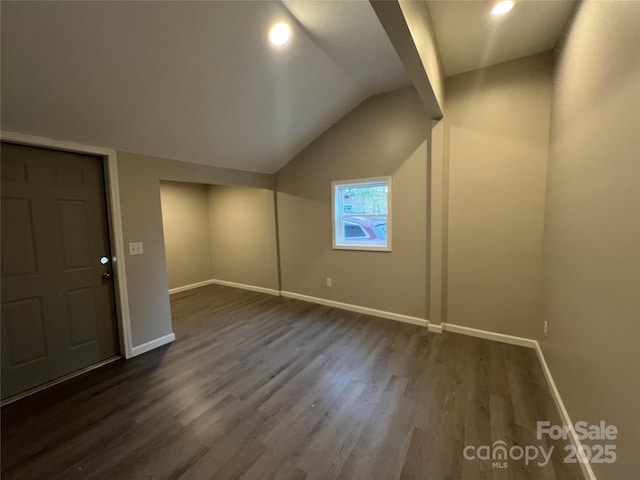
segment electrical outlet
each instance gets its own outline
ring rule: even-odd
[[[332,279],[330,278],[326,278],[326,287],[332,287]]]
[[[548,337],[548,322],[546,321],[544,321],[543,332],[545,337]]]
[[[141,242],[136,242],[132,243],[129,243],[129,254],[132,255],[139,255],[143,254],[143,243]]]

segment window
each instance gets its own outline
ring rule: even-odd
[[[390,207],[391,189],[391,177],[332,182],[333,213],[334,217],[333,232],[333,249],[369,250],[391,251],[391,211]]]

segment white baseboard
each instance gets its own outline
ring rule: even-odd
[[[205,286],[206,286],[211,284],[215,282],[212,280],[207,280],[199,282],[182,286],[169,289],[169,293],[170,295],[174,294]]]
[[[570,433],[569,437],[577,452],[583,458],[578,463],[586,480],[597,480],[588,459],[585,456],[581,447],[581,442],[578,438],[572,421],[561,397],[547,363],[540,345],[538,341],[534,341],[535,345],[535,349],[546,380],[560,416],[562,423],[569,428]]]
[[[420,326],[428,327],[429,323],[428,320],[420,318],[379,310],[367,307],[349,304],[321,298],[309,296],[292,292],[284,291],[280,291],[281,295],[285,297],[328,306],[336,308],[393,320]]]
[[[535,350],[552,396],[563,424],[569,428],[570,432],[570,440],[583,460],[579,464],[585,479],[590,480],[597,480],[590,464],[581,449],[581,443],[577,436],[574,426],[571,420],[558,390],[538,341],[531,339],[503,334],[447,323],[442,323],[442,330],[481,338],[531,348]],[[429,325],[430,330],[437,325]]]
[[[214,279],[207,280],[179,287],[173,288],[168,291],[170,295],[213,284],[215,284],[237,288],[264,293],[276,296],[280,296],[280,292],[281,291],[264,287],[249,285],[229,281]]]
[[[441,324],[435,324],[429,323],[428,325],[428,329],[430,332],[437,333],[442,333],[443,329],[443,325]]]
[[[175,335],[176,334],[172,333],[153,340],[140,345],[136,346],[132,348],[132,357],[145,353],[151,350],[172,342],[175,340]]]
[[[446,331],[497,341],[510,344],[522,346],[535,349],[537,342],[534,340],[522,337],[513,336],[489,331],[481,330],[449,323],[442,323],[442,329]]]
[[[280,296],[280,290],[272,289],[264,287],[250,285],[228,281],[223,280],[211,279],[210,283],[242,289],[263,293],[272,295],[276,296]]]

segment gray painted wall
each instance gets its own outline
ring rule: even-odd
[[[169,334],[172,330],[168,289],[168,282],[163,234],[160,193],[160,180],[167,180],[198,183],[251,186],[261,188],[273,188],[273,176],[206,166],[118,151],[118,174],[125,250],[129,242],[144,242],[144,255],[126,256],[126,274],[131,325],[132,341],[134,347]]]
[[[431,123],[414,88],[406,88],[369,98],[331,127],[276,174],[282,285],[283,290],[426,319],[428,310],[427,171],[427,140]],[[392,175],[393,252],[348,251],[332,249],[331,181],[342,180]],[[333,288],[325,287],[326,277],[333,278]]]
[[[208,185],[162,181],[160,185],[164,236],[166,253],[169,289],[215,279],[278,290],[278,277],[274,190],[234,186]]]
[[[573,421],[584,420],[594,423],[604,420],[619,427],[620,435],[616,441],[617,461],[610,465],[592,465],[599,479],[640,479],[640,240],[640,28],[640,3],[586,1],[579,8],[559,57],[554,92],[544,247],[543,318],[549,322],[549,338],[541,340],[543,350],[558,387]]]
[[[220,186],[210,186],[208,190],[211,272],[211,278],[279,290],[278,277],[275,206],[274,191],[266,189]]]
[[[540,279],[552,82],[552,56],[549,52],[450,77],[446,82],[445,129],[445,160],[448,164],[446,210],[448,208],[445,267],[445,322],[501,333],[532,338],[541,330],[540,307]]]
[[[209,221],[208,185],[161,181],[160,186],[163,226],[169,288],[174,288],[201,282],[212,278],[211,269],[211,243]]]

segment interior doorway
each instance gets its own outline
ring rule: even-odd
[[[118,355],[119,351],[108,216],[102,158],[90,155],[15,144],[2,141],[1,148],[2,185],[1,217],[2,265],[1,299],[2,303],[2,400],[6,399]]]

